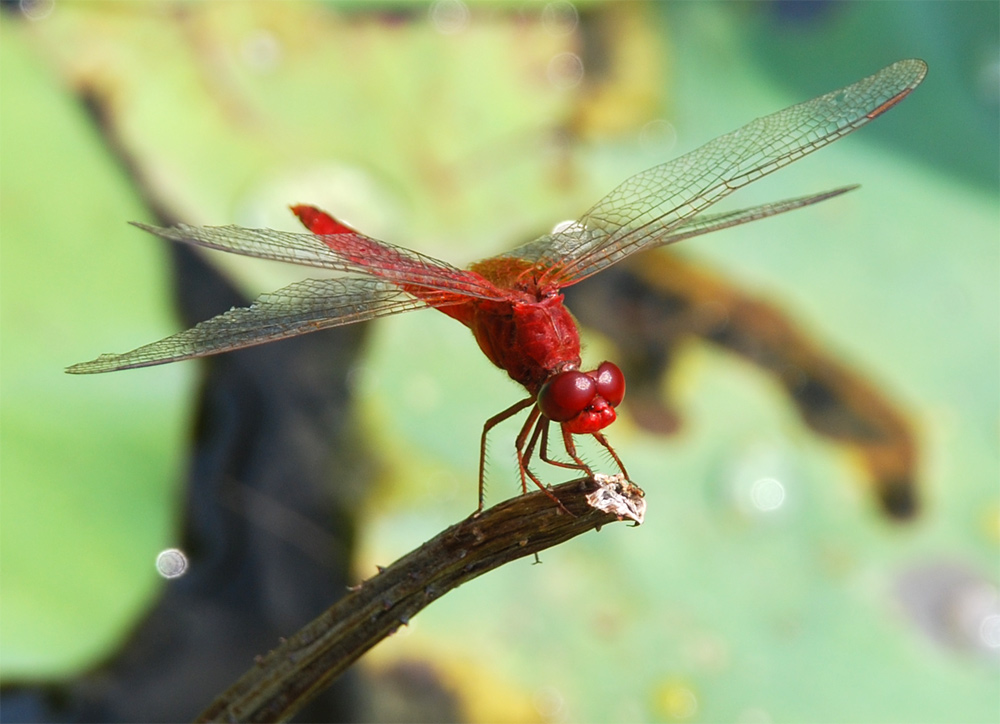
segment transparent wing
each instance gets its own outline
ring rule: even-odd
[[[358,273],[391,281],[409,291],[420,293],[416,288],[446,291],[484,299],[497,300],[506,298],[503,292],[475,272],[459,269],[447,263],[405,248],[396,246],[356,233],[324,235],[285,232],[268,229],[253,229],[236,226],[200,227],[183,224],[163,228],[132,222],[135,226],[168,240],[260,258],[340,271]]]
[[[924,79],[927,68],[923,60],[902,60],[856,83],[754,121],[679,158],[647,170],[626,180],[563,232],[547,235],[502,256],[526,259],[544,270],[541,283],[565,286],[577,282],[638,251],[692,236],[697,225],[689,225],[679,238],[668,233],[735,190],[750,183],[862,127],[904,98]],[[729,226],[762,217],[749,214],[731,219]],[[716,219],[697,234],[713,230]]]
[[[214,354],[287,338],[315,331],[399,313],[427,306],[442,306],[462,301],[448,293],[430,294],[418,299],[389,282],[360,278],[305,280],[259,297],[248,307],[234,308],[182,332],[123,354],[103,354],[94,360],[69,366],[66,371],[75,374],[97,373],[155,365]]]
[[[696,236],[765,218],[813,204],[829,199],[858,188],[857,184],[828,191],[778,202],[774,202],[749,208],[715,214],[700,214],[692,218],[688,218],[677,224],[657,239],[656,246],[674,243]]]

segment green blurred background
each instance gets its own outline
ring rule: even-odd
[[[174,330],[162,248],[123,222],[149,218],[141,199],[100,138],[74,92],[95,87],[109,100],[121,136],[147,169],[155,192],[189,222],[294,228],[286,204],[315,202],[369,234],[460,264],[505,250],[578,213],[626,177],[774,110],[853,82],[902,57],[922,57],[931,71],[914,95],[869,128],[737,194],[740,206],[859,182],[861,190],[812,209],[685,243],[681,251],[774,303],[898,403],[918,431],[924,511],[914,523],[897,525],[881,517],[853,460],[806,429],[774,381],[746,363],[706,346],[686,350],[669,383],[685,424],[674,437],[653,436],[622,416],[609,435],[649,498],[647,522],[636,530],[617,525],[546,553],[543,566],[510,565],[443,598],[361,663],[373,669],[401,660],[429,660],[476,721],[996,721],[1000,716],[1000,502],[998,450],[1000,395],[1000,184],[999,180],[1000,16],[996,2],[542,3],[333,4],[309,3],[34,3],[8,5],[0,19],[0,385],[0,545],[0,673],[5,683],[70,676],[112,652],[165,585],[152,564],[158,551],[175,543],[180,475],[197,370],[193,363],[90,378],[67,377],[63,366],[158,339]],[[358,418],[382,471],[364,521],[358,577],[369,575],[472,510],[480,425],[521,393],[481,356],[464,328],[434,312],[379,321],[356,379]],[[219,261],[248,291],[268,291],[303,275],[300,270],[228,259]],[[781,479],[785,504],[769,512],[749,505],[746,480]],[[513,460],[495,453],[491,502],[517,492]],[[587,360],[614,356],[606,340],[584,331]],[[497,430],[492,449],[503,450],[516,427]]]

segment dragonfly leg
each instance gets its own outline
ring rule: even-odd
[[[593,472],[589,466],[581,459],[576,450],[575,442],[573,441],[572,434],[564,427],[562,427],[562,433],[564,445],[566,452],[573,460],[578,468],[586,473],[589,477],[593,478]]]
[[[530,415],[515,443],[515,448],[518,455],[519,467],[522,484],[522,493],[527,494],[527,478],[529,477],[538,486],[538,478],[531,472],[529,464],[540,435],[548,427],[546,419],[537,414]],[[528,429],[534,427],[525,448],[524,444]],[[536,407],[535,413],[539,412]]]
[[[536,484],[540,485],[536,477],[530,470],[528,465],[541,428],[540,411],[536,406],[529,415],[515,441],[515,446],[522,486],[522,493],[527,494],[527,481],[526,476],[531,478]],[[527,439],[530,432],[531,434],[530,440]],[[527,447],[524,446],[527,440]]]
[[[557,460],[550,457],[548,451],[548,427],[546,427],[542,435],[542,446],[540,450],[540,458],[545,462],[552,465],[570,469],[581,470],[590,475],[592,474],[588,466],[581,461],[577,461],[570,463]]]
[[[478,506],[474,514],[481,513],[484,508],[485,484],[485,469],[487,437],[490,430],[498,424],[511,417],[535,402],[534,397],[529,397],[518,402],[508,408],[488,419],[484,425],[481,440],[478,499]]]
[[[515,443],[522,483],[522,490],[526,495],[528,478],[562,510],[569,515],[573,515],[539,478],[530,470],[529,463],[540,435],[543,441],[543,449],[547,442],[547,436],[550,420],[541,415],[540,410],[536,407],[523,428]],[[531,426],[534,428],[525,448],[524,444]]]
[[[596,440],[607,450],[623,474],[626,480],[629,480],[629,476],[621,460],[604,435],[598,431],[592,434]]]

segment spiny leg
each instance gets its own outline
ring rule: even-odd
[[[546,440],[550,420],[540,414],[540,410],[536,408],[529,418],[515,444],[522,481],[522,489],[525,494],[527,493],[526,477],[531,479],[534,484],[564,512],[571,516],[574,516],[551,491],[529,468],[529,463],[540,434],[543,440]],[[533,424],[534,428],[526,448],[524,445],[529,429]]]
[[[590,467],[583,461],[577,453],[574,441],[570,432],[563,425],[562,432],[564,446],[568,455],[572,458],[579,468],[584,471],[592,478],[594,474]]]
[[[588,466],[575,462],[570,463],[557,460],[549,457],[548,448],[548,428],[547,425],[543,432],[541,441],[542,445],[540,449],[540,458],[545,462],[552,465],[570,469],[581,470],[590,475],[592,474]]]
[[[592,434],[596,440],[607,450],[623,474],[626,480],[629,480],[629,476],[621,460],[604,435],[598,431]]]
[[[481,513],[484,508],[485,484],[485,468],[487,436],[490,430],[498,424],[509,418],[535,402],[534,397],[529,397],[518,402],[501,412],[488,419],[484,425],[481,440],[478,500],[478,506],[474,515]]]
[[[529,414],[515,441],[515,446],[522,486],[522,493],[527,494],[527,485],[526,474],[534,482],[541,487],[537,479],[528,467],[535,443],[538,437],[540,424],[536,425],[541,416],[540,410],[536,406]],[[532,433],[529,442],[527,436]],[[527,448],[524,447],[527,440],[528,442]]]

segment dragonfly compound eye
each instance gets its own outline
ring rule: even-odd
[[[603,397],[612,407],[616,407],[622,402],[625,392],[625,382],[623,373],[618,366],[605,360],[598,368],[595,376],[597,387],[597,393]]]
[[[573,418],[590,405],[597,393],[598,382],[592,377],[579,371],[567,371],[556,374],[543,385],[538,395],[538,403],[542,412],[548,419],[558,422],[564,422]]]

